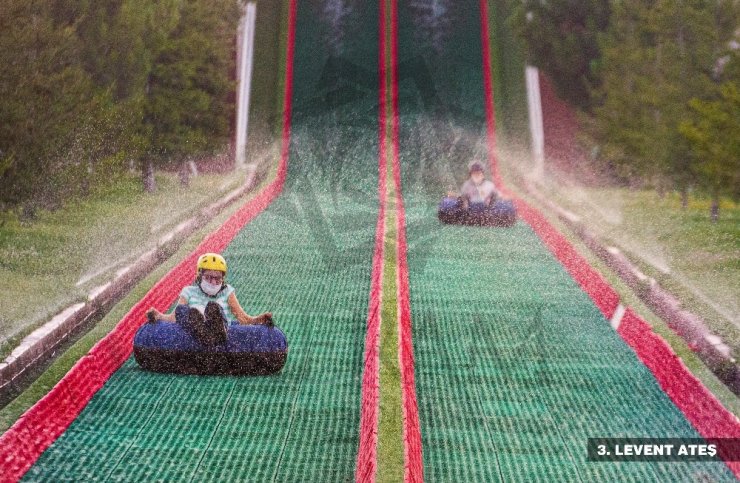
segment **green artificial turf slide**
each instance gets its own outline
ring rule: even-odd
[[[587,463],[586,448],[588,437],[699,437],[696,432],[662,391],[650,373],[527,225],[520,221],[512,228],[485,228],[441,225],[436,218],[436,205],[447,190],[459,186],[467,175],[467,166],[476,156],[487,164],[479,0],[460,0],[439,19],[415,2],[399,2],[399,96],[402,185],[407,215],[408,256],[417,394],[421,424],[425,478],[429,481],[734,481],[724,463]]]
[[[229,265],[228,277],[247,313],[270,311],[289,339],[288,363],[280,374],[268,377],[205,377],[144,373],[130,358],[94,397],[82,413],[26,474],[26,481],[158,480],[173,481],[335,481],[353,479],[357,449],[365,332],[378,207],[377,70],[377,3],[370,1],[357,6],[337,20],[312,2],[298,2],[291,144],[288,175],[283,193],[269,208],[240,232],[223,253]]]

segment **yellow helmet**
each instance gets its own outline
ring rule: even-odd
[[[211,270],[222,271],[225,275],[227,271],[227,267],[225,259],[221,255],[214,253],[207,253],[202,255],[198,258],[197,267],[197,273],[200,273],[201,270]]]

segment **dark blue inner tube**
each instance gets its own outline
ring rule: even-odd
[[[134,339],[134,358],[143,369],[159,372],[186,374],[231,375],[265,375],[279,372],[283,367],[287,359],[288,347],[285,335],[279,328],[260,325],[232,325],[227,328],[227,342],[223,344],[207,347],[196,340],[187,330],[177,323],[158,322],[144,324],[137,332]]]
[[[443,223],[482,226],[497,226],[508,227],[515,224],[517,217],[516,209],[512,200],[496,200],[492,205],[488,206],[482,203],[474,204],[470,204],[467,210],[463,209],[462,201],[458,198],[446,197],[440,203],[438,209],[438,217]]]

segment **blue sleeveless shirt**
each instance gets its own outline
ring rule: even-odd
[[[216,302],[223,309],[225,317],[229,323],[238,323],[237,317],[233,313],[228,303],[228,298],[236,290],[230,285],[226,284],[222,290],[214,296],[209,296],[203,292],[199,286],[195,285],[190,285],[183,288],[179,296],[184,298],[188,306],[195,308],[203,313],[208,302]]]

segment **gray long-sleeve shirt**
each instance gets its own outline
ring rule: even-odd
[[[495,186],[490,180],[484,180],[480,185],[476,185],[470,178],[461,186],[461,195],[469,200],[470,203],[482,203],[497,193]]]

